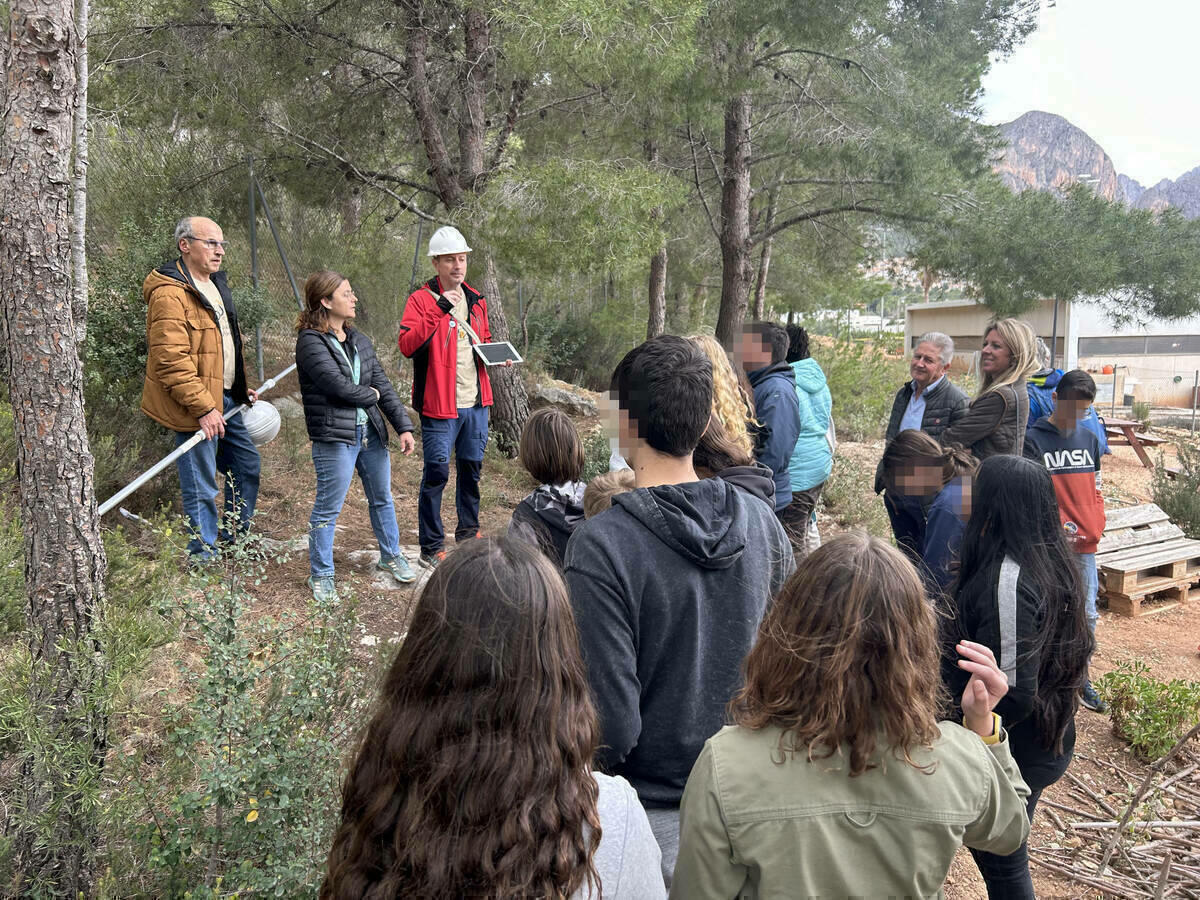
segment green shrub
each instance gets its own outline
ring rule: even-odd
[[[251,592],[265,581],[265,554],[251,536],[193,576],[191,586],[170,605],[185,625],[181,648],[194,648],[199,655],[177,661],[181,687],[167,707],[162,751],[125,759],[127,783],[119,796],[128,833],[114,843],[122,849],[109,867],[124,882],[111,889],[121,895],[216,897],[241,892],[255,896],[315,896],[339,808],[341,761],[361,718],[369,691],[351,662],[356,621],[354,605],[345,599],[311,603],[304,616],[255,617],[250,614]]]
[[[1179,471],[1175,478],[1168,477],[1166,465],[1161,461],[1154,471],[1152,489],[1153,500],[1189,538],[1200,539],[1200,447],[1180,439],[1178,446]]]
[[[860,527],[873,535],[885,539],[890,539],[892,534],[890,525],[882,498],[873,493],[874,468],[856,460],[839,454],[834,456],[832,473],[826,482],[821,495],[821,502],[840,530]]]
[[[907,365],[904,358],[889,356],[875,349],[839,341],[833,348],[819,348],[813,353],[825,372],[833,401],[833,417],[838,438],[854,441],[876,440],[883,436],[896,392],[907,378]]]
[[[1156,760],[1168,752],[1195,722],[1200,711],[1200,682],[1173,680],[1164,683],[1150,676],[1148,665],[1140,661],[1119,663],[1118,668],[1096,680],[1095,686],[1099,694],[1109,705],[1114,734],[1128,742],[1139,757],[1148,762]]]
[[[1149,427],[1151,420],[1151,404],[1143,401],[1136,401],[1132,404],[1131,411],[1131,417],[1145,427]]]

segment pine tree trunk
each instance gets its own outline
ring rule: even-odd
[[[751,271],[750,208],[750,135],[751,101],[748,92],[731,97],[725,108],[724,163],[721,210],[722,290],[715,336],[725,347],[730,347],[742,328],[748,303]]]
[[[647,331],[647,340],[660,335],[665,331],[666,317],[666,293],[667,249],[665,244],[651,259],[648,283],[649,309]]]
[[[490,426],[494,431],[499,449],[507,456],[511,458],[516,456],[522,429],[529,414],[528,396],[519,365],[508,367],[493,366],[489,370],[493,391],[493,406],[491,411]],[[484,258],[485,270],[483,288],[487,299],[488,317],[493,339],[497,341],[510,340],[508,325],[500,298],[498,279],[494,259],[489,253]]]
[[[76,0],[76,17],[77,50],[75,63],[76,79],[75,118],[73,130],[72,206],[71,252],[72,256],[72,301],[76,343],[82,347],[86,337],[86,322],[88,302],[88,276],[86,246],[87,173],[88,167],[88,118],[87,113],[88,67],[87,37],[89,25],[89,0]]]
[[[32,661],[29,697],[40,729],[20,747],[20,791],[7,806],[6,832],[13,838],[13,878],[0,889],[13,894],[75,897],[88,891],[88,865],[97,836],[93,807],[82,799],[97,786],[106,748],[106,721],[103,706],[94,705],[104,674],[94,634],[106,570],[93,485],[94,465],[84,421],[82,369],[74,341],[71,265],[71,167],[74,106],[76,102],[74,0],[13,0],[4,50],[8,79],[4,110],[0,191],[4,206],[0,230],[0,295],[17,449],[17,472],[24,545],[29,645]]]
[[[754,292],[753,317],[755,321],[762,321],[765,313],[765,297],[767,280],[771,258],[773,242],[773,237],[768,237],[763,241]],[[768,233],[775,223],[778,198],[778,189],[770,191],[765,228]]]

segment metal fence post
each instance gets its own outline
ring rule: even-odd
[[[261,185],[255,182],[258,192],[258,196],[261,201],[264,214],[266,218],[295,298],[300,310],[304,310],[304,303],[292,272],[286,252],[283,246],[266,198]]]
[[[1117,365],[1113,364],[1113,380],[1111,417],[1115,418],[1116,401],[1117,391]]]
[[[1192,400],[1192,414],[1190,432],[1195,435],[1197,416],[1198,396],[1200,396],[1200,369],[1195,372]]]
[[[249,214],[248,223],[251,271],[250,275],[252,287],[257,291],[259,285],[256,228],[256,199],[255,195],[256,185],[253,157],[248,155],[247,159],[248,169],[248,206]],[[256,359],[259,379],[260,383],[265,379],[264,360],[261,323],[256,323],[255,327]]]

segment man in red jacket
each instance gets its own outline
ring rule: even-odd
[[[479,483],[487,438],[492,391],[485,365],[471,349],[471,339],[459,323],[466,322],[482,342],[491,341],[486,299],[465,282],[469,247],[458,229],[446,225],[431,236],[428,252],[437,275],[409,296],[403,313],[398,342],[402,353],[413,360],[414,371],[412,405],[420,417],[423,458],[423,473],[419,499],[419,565],[434,569],[445,555],[441,507],[442,494],[449,475],[449,460],[452,449],[456,457],[456,541],[478,537]]]

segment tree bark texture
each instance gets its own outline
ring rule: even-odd
[[[765,240],[761,249],[758,269],[754,292],[753,309],[753,317],[755,321],[762,321],[764,317],[766,287],[772,252],[773,236],[769,236]],[[773,189],[769,195],[768,206],[766,216],[766,229],[768,233],[773,228],[776,216],[778,199],[778,189]]]
[[[648,281],[648,308],[647,339],[656,337],[665,331],[666,306],[667,247],[665,242],[651,258]],[[655,165],[659,159],[658,146],[654,140],[645,140],[644,147],[648,163]],[[661,221],[664,215],[663,206],[657,206],[651,214],[656,221]]]
[[[71,251],[72,257],[72,301],[76,343],[82,347],[86,337],[86,322],[88,303],[88,274],[86,250],[86,222],[88,154],[88,124],[87,107],[88,85],[88,61],[87,42],[90,0],[76,0],[75,113],[73,130],[72,215]]]
[[[8,78],[0,156],[0,294],[17,450],[17,467],[24,546],[29,648],[32,660],[30,698],[41,731],[22,751],[20,793],[7,808],[6,833],[13,838],[14,864],[12,880],[0,888],[15,895],[77,896],[88,889],[87,866],[95,840],[95,822],[80,793],[96,786],[105,752],[106,724],[103,707],[94,702],[104,674],[93,631],[102,601],[106,566],[93,487],[93,466],[84,419],[82,366],[76,349],[71,289],[71,151],[76,90],[74,0],[13,0],[4,50]]]
[[[751,272],[750,191],[750,135],[751,101],[749,93],[741,93],[731,98],[726,105],[724,115],[724,151],[721,211],[722,290],[715,337],[729,348],[742,329],[748,302]]]
[[[498,448],[507,456],[511,458],[516,456],[523,426],[529,415],[529,404],[527,391],[518,366],[507,367],[495,366],[488,369],[493,385],[493,403],[490,424],[494,430]],[[510,340],[510,334],[500,295],[496,266],[491,254],[484,254],[484,293],[487,299],[488,317],[493,339],[499,341]]]

